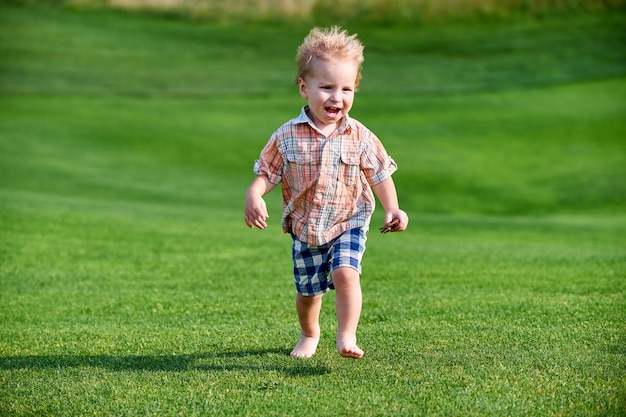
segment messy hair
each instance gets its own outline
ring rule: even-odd
[[[296,82],[300,78],[304,78],[311,73],[315,60],[344,59],[353,61],[357,67],[357,78],[354,83],[358,85],[361,75],[361,67],[364,59],[363,54],[364,47],[361,42],[357,39],[356,34],[350,36],[347,31],[337,26],[329,28],[313,28],[306,37],[298,49],[296,60],[298,72]]]

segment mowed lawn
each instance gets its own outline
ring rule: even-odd
[[[327,294],[322,313],[322,340],[315,358],[297,361],[287,356],[298,336],[291,271],[290,238],[280,230],[280,191],[269,194],[270,228],[250,231],[242,220],[244,192],[252,178],[252,162],[276,127],[297,114],[302,103],[293,84],[295,50],[309,27],[282,25],[229,26],[107,11],[12,6],[0,4],[0,416],[126,416],[285,415],[327,416],[412,415],[463,416],[623,416],[626,409],[626,41],[624,15],[588,15],[538,20],[460,23],[398,28],[354,27],[367,47],[364,75],[352,115],[374,129],[400,167],[395,177],[402,205],[412,220],[406,233],[380,235],[381,209],[374,216],[363,267],[364,306],[358,337],[367,355],[361,360],[342,359],[334,348],[334,294]]]

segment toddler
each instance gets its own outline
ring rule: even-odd
[[[380,231],[404,231],[408,224],[408,215],[399,208],[395,186],[391,175],[398,169],[378,138],[361,123],[348,116],[360,78],[364,47],[356,37],[337,27],[326,29],[312,29],[298,50],[297,59],[298,72],[296,81],[300,95],[307,101],[299,116],[283,124],[271,137],[254,166],[256,177],[246,192],[245,221],[250,228],[266,229],[268,214],[263,196],[281,182],[283,202],[282,225],[284,232],[292,235],[292,253],[296,291],[296,308],[301,329],[300,339],[290,355],[299,358],[309,358],[315,353],[320,337],[319,318],[323,294],[332,289],[336,290],[336,310],[338,325],[336,344],[340,356],[359,359],[365,354],[357,344],[356,333],[362,306],[362,295],[360,283],[361,263],[371,216],[375,205],[374,192],[385,210],[385,226]]]

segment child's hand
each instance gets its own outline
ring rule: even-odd
[[[271,183],[265,175],[258,175],[253,181],[246,193],[245,210],[245,223],[251,228],[258,227],[259,229],[263,229],[267,227],[266,221],[269,217],[265,201],[262,197],[276,186]]]
[[[267,227],[266,221],[269,217],[264,199],[261,197],[247,197],[245,207],[245,221],[247,225],[251,228],[258,227],[259,229],[263,229]]]
[[[381,233],[393,232],[397,232],[405,230],[408,225],[408,215],[403,211],[398,209],[393,211],[386,213],[385,220],[385,225],[379,229]]]

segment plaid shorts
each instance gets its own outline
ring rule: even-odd
[[[305,296],[312,296],[325,293],[334,288],[331,276],[332,271],[340,267],[351,267],[361,273],[361,262],[365,249],[365,243],[367,238],[365,228],[355,228],[345,232],[330,242],[320,246],[313,246],[301,241],[293,235],[292,255],[294,266],[294,279],[298,294]]]

